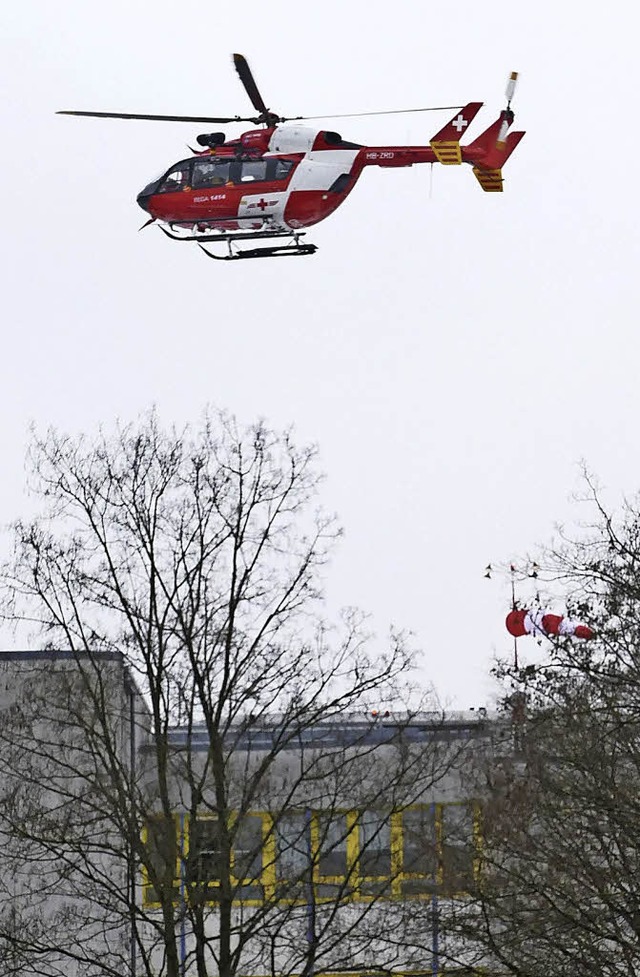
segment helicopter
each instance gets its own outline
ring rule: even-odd
[[[197,135],[198,150],[190,149],[192,155],[173,164],[138,193],[136,202],[150,217],[141,227],[156,223],[171,240],[198,243],[207,256],[219,260],[312,255],[318,247],[303,240],[305,229],[329,217],[347,198],[366,167],[396,168],[436,162],[445,165],[470,164],[481,188],[488,193],[503,191],[502,168],[524,135],[522,131],[509,131],[515,117],[511,105],[519,73],[512,71],[506,89],[507,104],[496,121],[471,142],[461,146],[460,140],[484,103],[471,102],[463,106],[443,106],[322,116],[283,117],[267,108],[244,55],[233,54],[233,64],[257,115],[212,117],[62,110],[56,114],[91,117],[214,124],[251,122],[255,127],[228,141],[223,131]],[[313,128],[300,123],[321,119],[449,110],[456,113],[431,139],[428,146],[367,146],[343,139],[338,132]]]

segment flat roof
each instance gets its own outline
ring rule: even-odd
[[[45,649],[43,650],[0,650],[0,660],[17,661],[71,660],[98,658],[105,661],[111,661],[124,662],[124,657],[121,652],[113,651],[98,651],[92,652],[84,650],[75,651],[70,649]]]
[[[437,720],[366,720],[355,718],[334,719],[330,722],[320,722],[296,730],[292,723],[285,725],[276,721],[269,723],[263,720],[251,726],[231,727],[225,737],[228,745],[242,751],[299,750],[305,747],[319,749],[332,749],[389,744],[400,739],[406,743],[461,741],[480,738],[493,723],[485,715],[467,719],[441,717]],[[196,752],[208,750],[209,744],[208,731],[201,726],[177,727],[169,730],[169,742],[177,749],[189,749]]]
[[[499,721],[498,716],[481,707],[464,711],[435,712],[401,715],[375,713],[337,716],[295,729],[295,721],[276,714],[267,717],[249,718],[231,726],[225,735],[227,746],[242,751],[299,750],[304,748],[327,749],[366,747],[388,744],[401,740],[406,743],[437,742],[458,742],[481,738]],[[0,662],[37,662],[70,661],[95,658],[107,662],[118,662],[129,673],[125,656],[119,651],[74,651],[70,649],[0,651]],[[203,723],[190,726],[179,726],[168,729],[169,742],[176,749],[203,752],[209,749],[209,735]]]

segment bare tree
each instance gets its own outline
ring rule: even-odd
[[[540,642],[539,663],[518,669],[508,665],[500,671],[505,690],[505,717],[511,719],[512,741],[486,753],[482,766],[486,778],[482,885],[472,910],[458,920],[460,934],[490,955],[503,971],[522,977],[558,977],[595,972],[612,977],[637,973],[640,968],[640,900],[637,883],[640,858],[640,512],[637,501],[629,502],[617,516],[606,511],[592,479],[587,476],[585,502],[596,515],[572,537],[561,529],[557,543],[537,558],[542,593],[562,594],[570,610],[596,627],[597,639],[589,642],[567,639]]]
[[[153,974],[233,977],[260,965],[262,972],[310,974],[321,968],[350,969],[370,951],[377,927],[365,925],[403,870],[396,863],[376,872],[376,858],[391,862],[389,834],[401,813],[436,789],[455,761],[459,747],[434,734],[412,742],[412,719],[426,707],[412,680],[413,655],[403,633],[392,633],[386,650],[376,652],[362,616],[351,611],[332,627],[322,617],[322,571],[339,531],[334,520],[315,508],[319,481],[315,448],[297,448],[288,433],[276,434],[261,423],[242,431],[227,415],[211,415],[197,431],[164,432],[154,415],[92,441],[50,433],[34,440],[30,456],[31,483],[44,506],[38,519],[16,524],[14,556],[3,572],[5,617],[45,641],[46,654],[19,674],[8,668],[0,724],[0,771],[3,787],[0,821],[7,868],[0,892],[0,943],[16,974]],[[371,716],[381,702],[397,717],[385,726]],[[370,850],[372,871],[362,874]]]

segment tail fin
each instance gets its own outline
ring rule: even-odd
[[[506,132],[503,136],[503,127],[507,130],[514,117],[511,111],[507,110],[502,112],[497,120],[471,143],[464,146],[464,157],[465,161],[476,163],[489,168],[499,166],[504,163],[524,134],[524,132],[518,134],[518,140],[513,140],[514,133],[505,138]]]
[[[463,147],[464,160],[473,164],[473,172],[483,189],[488,192],[501,192],[503,188],[502,169],[507,160],[525,134],[522,130],[509,133],[504,140],[499,141],[505,118],[505,113],[501,113],[500,117],[472,143]]]
[[[430,141],[430,145],[438,161],[445,165],[456,165],[462,163],[462,155],[459,141],[461,136],[472,121],[482,106],[483,102],[472,102],[463,107]]]

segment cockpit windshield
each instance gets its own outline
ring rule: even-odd
[[[181,191],[190,185],[190,172],[191,166],[190,161],[184,161],[172,169],[167,175],[161,183],[158,189],[158,193],[164,193]]]

